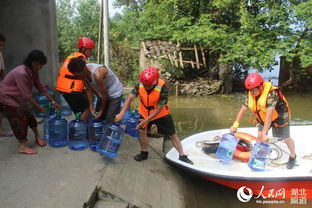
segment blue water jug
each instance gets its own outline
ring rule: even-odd
[[[269,144],[262,142],[257,142],[254,146],[252,153],[250,159],[249,157],[248,165],[252,170],[257,171],[264,171],[268,162],[270,158],[270,153],[271,155],[272,150]]]
[[[96,111],[100,109],[97,108],[101,106],[98,106],[99,99],[98,96],[94,95],[93,96],[93,106]]]
[[[49,138],[49,121],[56,116],[56,115],[52,107],[50,107],[44,118],[44,138],[47,142]]]
[[[119,127],[115,125],[109,124],[111,125],[107,125],[104,131],[103,135],[99,144],[97,148],[97,152],[98,152],[102,155],[112,158],[114,158],[117,156],[120,145],[122,142],[124,137],[124,133],[122,129]]]
[[[123,118],[123,119],[119,124],[121,128],[125,131],[126,131],[126,127],[127,121],[131,116],[131,112],[130,107],[128,107]],[[125,100],[123,95],[122,97],[121,104],[121,108],[124,106]]]
[[[138,108],[134,109],[132,113],[132,117],[134,117],[138,119],[141,117],[141,116],[138,111],[137,109]]]
[[[88,128],[87,123],[79,119],[80,115],[80,113],[77,113],[76,115],[75,113],[76,119],[72,120],[68,125],[68,147],[73,150],[82,150],[87,148],[88,146],[88,142],[87,138],[88,134],[87,135]]]
[[[216,156],[222,160],[224,162],[228,162],[232,160],[234,152],[235,152],[237,143],[238,143],[239,139],[232,134],[233,133],[229,133],[223,135],[217,149]]]
[[[67,127],[68,123],[66,119],[62,118],[61,117],[61,112],[57,111],[56,115],[57,116],[49,120],[48,125],[49,125],[48,130],[49,128],[49,137],[48,142],[50,146],[55,147],[62,147],[67,145]]]
[[[134,138],[138,139],[139,137],[139,131],[140,130],[136,129],[136,126],[138,125],[139,121],[137,117],[132,117],[128,119],[126,125],[126,133]]]
[[[39,105],[45,109],[48,109],[50,105],[50,101],[49,100],[44,94],[40,93],[39,95],[35,96],[35,100]],[[47,113],[44,113],[40,112],[36,107],[34,110],[34,114],[37,118],[38,117],[44,118],[46,114]],[[50,97],[53,97],[53,92],[49,90],[48,89],[48,93],[52,96]]]
[[[88,132],[89,146],[91,150],[96,151],[96,149],[100,141],[103,134],[104,128],[105,128],[107,124],[105,121],[102,121],[92,118],[88,125]]]
[[[61,106],[61,110],[62,116],[68,116],[72,115],[72,111],[69,105],[65,99],[62,95],[59,95],[58,98],[58,102]]]

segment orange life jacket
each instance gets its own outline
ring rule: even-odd
[[[262,93],[258,99],[257,100],[254,96],[253,97],[249,91],[248,96],[248,107],[256,116],[259,122],[264,123],[266,119],[266,110],[267,112],[266,105],[268,95],[271,91],[276,90],[278,94],[278,95],[286,104],[287,109],[290,117],[290,109],[287,101],[278,87],[272,86],[272,82],[264,82],[263,85],[264,88]],[[282,127],[288,124],[288,122],[287,122],[283,124],[279,125],[273,122],[278,118],[278,112],[274,108],[272,119],[272,123],[276,126]]]
[[[160,97],[160,94],[161,90],[165,83],[166,82],[158,78],[158,83],[150,93],[147,93],[147,92],[142,83],[140,83],[139,88],[140,104],[138,108],[140,114],[145,118],[146,118],[154,111],[155,111],[157,105]],[[158,114],[151,120],[155,120],[159,118],[160,118],[169,114],[169,106],[168,104],[164,106],[163,106],[159,114]]]
[[[67,93],[70,93],[74,91],[82,92],[84,88],[84,84],[82,80],[78,79],[77,77],[68,70],[67,66],[69,62],[72,58],[83,57],[86,61],[86,56],[83,54],[79,52],[75,52],[67,57],[62,66],[60,69],[57,80],[56,85],[56,90]]]

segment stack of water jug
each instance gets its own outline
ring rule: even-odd
[[[248,162],[248,166],[254,171],[265,171],[266,166],[270,158],[270,155],[272,151],[270,145],[263,142],[257,142],[254,146],[251,155]],[[239,139],[232,134],[233,133],[229,133],[223,135],[218,147],[216,154],[217,157],[221,159],[221,161],[225,163],[229,163],[232,159],[238,143]]]
[[[122,143],[124,136],[124,130],[120,127],[121,125],[108,124],[104,121],[98,120],[91,116],[90,116],[88,124],[80,119],[80,113],[75,114],[75,119],[69,122],[61,116],[67,116],[71,114],[71,110],[63,97],[60,96],[58,101],[62,107],[61,111],[55,111],[55,110],[44,95],[38,95],[36,101],[47,110],[39,117],[44,117],[44,137],[48,142],[49,145],[53,147],[62,147],[67,146],[73,150],[83,150],[90,146],[91,150],[99,152],[102,155],[113,158],[117,156],[120,144]],[[122,123],[126,124],[131,114],[127,114],[127,115]],[[130,110],[126,111],[130,113]]]

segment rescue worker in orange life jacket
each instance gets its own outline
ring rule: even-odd
[[[248,97],[238,113],[235,121],[230,129],[231,132],[236,132],[240,121],[244,115],[248,108],[249,108],[256,117],[258,122],[258,138],[264,142],[268,142],[268,137],[267,135],[270,128],[272,128],[273,136],[285,141],[289,149],[290,153],[289,159],[287,165],[287,169],[292,169],[295,165],[296,161],[295,146],[294,140],[290,138],[289,119],[290,121],[290,111],[287,100],[283,95],[281,91],[278,87],[273,86],[271,82],[265,82],[262,77],[259,73],[253,73],[248,75],[245,81],[245,88],[249,90]]]
[[[122,109],[120,113],[116,115],[115,122],[123,121],[122,120],[127,109],[130,105],[133,100],[138,96],[140,97],[140,104],[138,109],[141,117],[139,120],[140,121],[136,128],[139,129],[139,140],[141,148],[141,152],[133,157],[137,161],[147,160],[148,155],[148,150],[147,129],[150,125],[154,124],[157,126],[159,133],[163,134],[170,137],[173,145],[179,154],[179,160],[190,164],[194,163],[184,154],[180,139],[176,134],[174,124],[171,116],[169,111],[168,98],[168,89],[166,85],[165,86],[165,81],[159,78],[159,73],[157,69],[153,67],[150,67],[143,70],[140,75],[139,80],[140,82],[136,84],[134,88],[130,92],[130,94],[124,104]]]
[[[79,49],[79,52],[75,52],[67,57],[60,70],[58,76],[56,85],[56,89],[61,93],[71,108],[71,109],[75,114],[81,112],[80,119],[86,121],[88,117],[89,111],[89,106],[88,99],[84,91],[84,85],[83,80],[73,74],[69,71],[67,67],[69,62],[72,58],[80,58],[87,62],[87,58],[90,57],[95,46],[94,42],[90,39],[85,37],[81,37],[78,42],[77,45]]]

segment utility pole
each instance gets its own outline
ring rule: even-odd
[[[103,27],[104,35],[104,64],[108,67],[110,67],[110,62],[109,39],[109,23],[108,0],[104,0],[104,8],[103,23],[104,29]]]
[[[97,59],[97,63],[99,64],[101,63],[100,59],[101,61],[102,50],[101,52],[103,41],[102,42],[103,38],[103,10],[103,6],[104,2],[103,1],[105,0],[101,0],[100,9],[100,17],[99,26],[98,43],[98,48]]]

